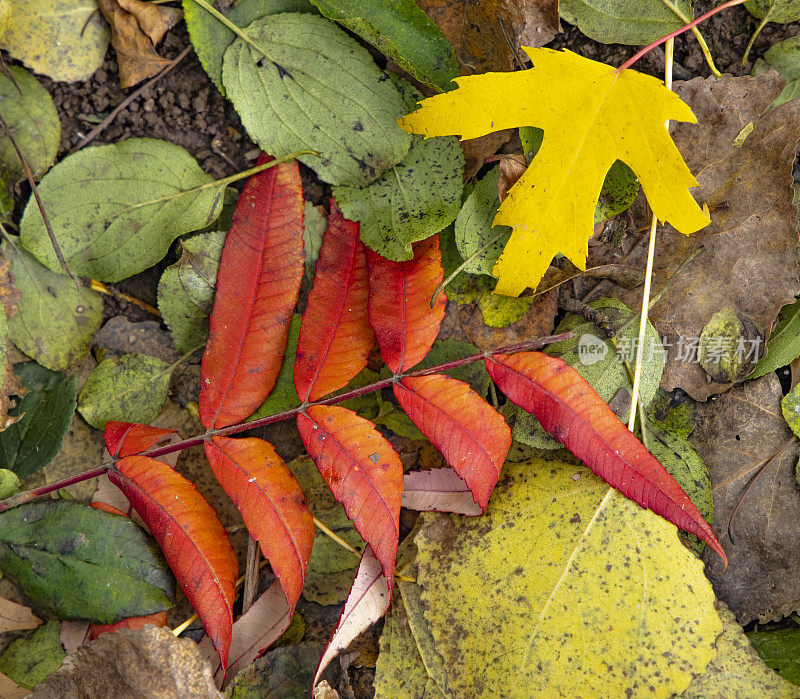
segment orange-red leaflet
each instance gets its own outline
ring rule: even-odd
[[[727,564],[727,558],[710,526],[677,482],[626,427],[580,374],[560,359],[538,352],[525,352],[512,355],[497,355],[484,361],[490,376],[509,399],[535,416],[545,430],[561,442],[595,473],[630,499],[660,515],[680,528],[695,534],[715,550]]]
[[[167,436],[173,435],[177,437],[178,433],[174,430],[166,430],[144,424],[109,421],[104,431],[104,438],[107,450],[111,456],[121,458],[142,452],[153,446]]]
[[[366,250],[369,278],[369,319],[378,340],[384,361],[394,374],[405,371],[416,365],[426,356],[438,334],[445,311],[447,298],[443,292],[439,294],[432,309],[431,300],[444,277],[438,234],[413,245],[414,256],[412,260],[401,262],[389,261],[369,249]]]
[[[399,535],[399,521],[403,484],[403,469],[398,455],[373,424],[350,410],[336,406],[310,406],[305,413],[298,414],[297,423],[302,441],[337,501],[341,502],[347,514],[364,540],[370,544],[392,589],[395,560]]]
[[[315,529],[312,516],[307,507],[300,487],[290,470],[268,442],[255,438],[236,439],[216,436],[205,444],[205,452],[216,478],[239,510],[252,537],[259,542],[262,551],[282,585],[291,613],[300,596],[315,536]]]
[[[209,637],[220,655],[222,666],[226,667],[231,640],[232,608],[238,567],[236,557],[224,528],[211,507],[196,490],[193,484],[162,462],[143,456],[130,456],[119,461],[108,473],[110,480],[122,490],[136,511],[156,538],[175,577],[202,621]]]
[[[344,386],[366,365],[369,353],[374,343],[374,334],[369,322],[367,306],[368,291],[366,261],[363,244],[359,241],[358,224],[344,218],[332,198],[331,209],[316,268],[316,275],[302,319],[294,368],[294,381],[300,401],[315,401]]]
[[[298,162],[290,161],[256,174],[249,179],[239,199],[221,256],[214,306],[210,321],[210,332],[202,363],[199,411],[202,424],[207,428],[220,428],[242,421],[262,403],[274,386],[282,362],[292,315],[297,302],[304,269],[303,232],[304,203]],[[258,164],[272,160],[262,154]]]
[[[446,461],[468,485],[475,501],[484,512],[511,445],[512,435],[505,419],[465,383],[441,374],[433,374],[427,376],[407,377],[394,384],[394,393],[400,405],[414,423],[444,456]]]

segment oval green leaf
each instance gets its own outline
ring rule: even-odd
[[[175,603],[174,581],[155,541],[130,519],[77,503],[62,500],[31,503],[0,513],[0,569],[18,583],[28,597],[40,607],[51,611],[64,619],[87,619],[106,625],[127,617],[148,615],[167,609]]]
[[[174,238],[208,225],[217,218],[221,209],[224,185],[216,185],[184,148],[165,141],[147,138],[134,138],[120,143],[86,148],[62,160],[42,179],[39,190],[55,234],[68,265],[74,274],[112,282],[127,278],[153,265],[163,258]],[[62,272],[36,203],[30,198],[20,224],[22,244],[52,271]]]
[[[295,13],[285,13],[258,19],[243,30],[248,39],[237,38],[225,53],[223,61],[223,84],[249,135],[265,151],[278,158],[306,148],[316,151],[322,156],[304,156],[299,159],[327,183],[364,187],[403,158],[409,149],[412,137],[399,128],[396,120],[406,112],[403,101],[388,77],[377,68],[367,51],[329,21],[319,16]]]
[[[38,684],[45,681],[48,675],[58,670],[65,656],[59,637],[60,622],[52,620],[30,633],[25,635],[11,643],[0,656],[0,671],[19,685],[31,690]]]

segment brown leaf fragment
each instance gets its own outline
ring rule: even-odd
[[[5,374],[0,393],[0,433],[20,419],[25,415],[9,416],[8,412],[12,406],[12,396],[16,396],[21,397],[26,393],[26,389],[22,385],[18,377],[13,370],[13,366],[6,357],[4,370]]]
[[[504,201],[511,187],[513,187],[525,171],[528,165],[525,155],[522,153],[503,153],[488,159],[487,162],[492,162],[499,161],[498,195],[501,203]]]
[[[147,78],[154,76],[170,63],[156,52],[155,47],[161,40],[167,31],[175,25],[183,16],[180,10],[137,0],[99,0],[100,8],[111,28],[111,42],[117,53],[120,84],[122,88],[130,87]]]
[[[4,674],[0,673],[0,697],[7,699],[21,699],[30,695],[29,690],[19,685]]]
[[[510,129],[494,132],[481,137],[462,141],[460,143],[465,158],[464,177],[465,181],[474,177],[483,166],[489,157],[493,155],[511,139],[515,130]]]
[[[741,625],[756,619],[766,622],[787,616],[800,608],[800,537],[796,534],[800,515],[800,489],[795,479],[795,465],[800,454],[800,446],[782,417],[780,402],[782,398],[781,385],[773,372],[761,378],[736,386],[724,395],[697,406],[695,430],[689,439],[708,468],[712,484],[714,511],[713,530],[727,553],[729,564],[724,573],[722,564],[709,549],[703,553],[707,572],[717,594],[734,612]]]
[[[36,617],[28,607],[18,604],[0,597],[0,633],[12,631],[24,630],[37,628],[42,622],[38,617]]]
[[[31,696],[51,699],[66,697],[170,697],[217,698],[222,696],[215,688],[209,664],[201,659],[194,641],[175,638],[169,629],[148,626],[143,629],[135,631],[125,629],[113,634],[102,634],[99,638],[80,647],[75,655],[67,658],[59,671],[49,676],[47,681],[37,686]]]
[[[727,308],[751,320],[757,334],[742,345],[742,353],[763,352],[764,341],[781,307],[792,302],[799,289],[797,263],[797,209],[792,202],[792,168],[800,132],[800,101],[791,101],[775,109],[768,108],[785,83],[774,71],[755,77],[698,78],[684,83],[676,82],[675,90],[696,114],[699,124],[673,125],[674,141],[701,185],[692,192],[698,202],[709,205],[712,224],[687,237],[669,226],[659,227],[653,284],[654,293],[670,285],[650,311],[650,319],[666,341],[668,359],[661,386],[667,390],[679,387],[701,402],[730,388],[732,384],[711,380],[696,359],[700,334],[713,315]],[[641,292],[622,289],[605,281],[594,290],[588,300],[612,295],[637,310],[641,305]],[[644,269],[647,252],[647,235],[642,237],[624,264]],[[649,227],[651,214],[640,199],[632,210],[635,228]],[[755,126],[739,148],[733,142],[750,121]],[[679,267],[696,252],[695,256],[676,274]]]
[[[18,305],[22,295],[15,285],[15,280],[9,260],[0,255],[0,302],[1,303],[7,319],[13,316],[18,312]]]

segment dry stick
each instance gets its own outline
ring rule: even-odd
[[[500,353],[507,354],[527,350],[532,350],[542,346],[574,337],[574,332],[567,332],[558,335],[543,337],[476,354],[422,370],[397,374],[392,377],[340,394],[309,403],[272,415],[214,430],[166,446],[144,451],[139,454],[153,458],[203,444],[213,436],[227,436],[288,419],[306,411],[311,405],[330,405],[361,396],[390,386],[404,377],[414,377],[438,373],[488,358]],[[0,512],[12,508],[68,486],[102,475],[114,466],[115,460],[103,464],[98,467],[15,495],[0,502]]]
[[[74,147],[70,150],[70,154],[84,147],[111,124],[118,114],[128,106],[148,88],[169,72],[191,52],[192,45],[186,47],[183,51],[155,76],[145,83],[132,93],[121,103],[98,125]]]
[[[67,264],[54,233],[37,188],[32,171],[13,134],[2,115],[0,113],[0,123],[8,138],[16,152],[24,169],[26,177],[30,185],[50,240],[57,258],[62,268],[73,280],[80,290],[81,285],[80,280],[72,273]]]
[[[258,543],[251,535],[248,541],[244,588],[243,593],[242,614],[246,613],[250,608],[255,600],[258,586],[258,578],[260,551]]]
[[[641,311],[632,389],[631,401],[632,401],[628,425],[629,431],[634,432],[636,422],[640,383],[649,307],[649,302],[653,272],[657,226],[658,220],[655,213],[653,213],[650,232]],[[674,52],[674,38],[666,41],[665,50],[665,87],[671,91],[672,85],[672,71]],[[670,129],[668,120],[665,124],[665,129]],[[644,424],[642,424],[642,432],[644,432]]]

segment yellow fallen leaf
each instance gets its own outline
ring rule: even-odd
[[[593,231],[593,215],[605,175],[617,158],[627,164],[636,174],[656,216],[687,235],[711,223],[706,205],[701,209],[688,191],[697,184],[663,124],[667,120],[697,123],[691,109],[657,79],[629,69],[622,71],[567,51],[525,48],[535,67],[524,71],[487,74],[457,78],[458,89],[421,101],[420,109],[398,121],[408,132],[433,136],[457,135],[466,140],[511,127],[532,126],[544,129],[544,140],[536,157],[501,205],[493,222],[515,228],[493,272],[499,279],[495,292],[516,297],[527,287],[535,287],[558,251],[584,270],[589,238]]]

